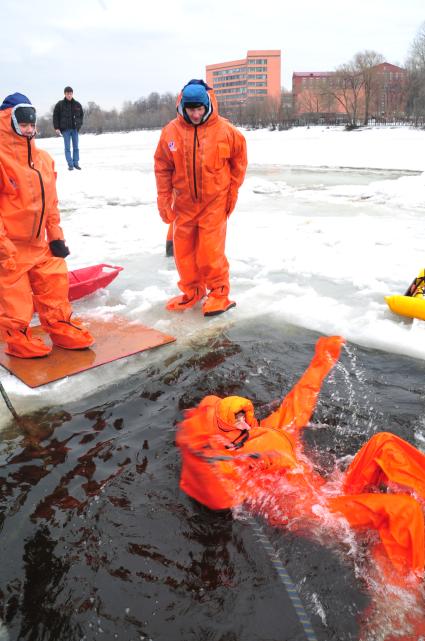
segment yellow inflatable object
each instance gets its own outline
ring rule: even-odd
[[[396,295],[384,297],[387,303],[392,312],[403,316],[425,320],[425,269],[421,269],[418,275],[410,285],[405,295]]]
[[[403,316],[425,320],[425,298],[421,298],[401,295],[395,295],[384,297],[387,303],[392,312]]]

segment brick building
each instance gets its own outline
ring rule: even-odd
[[[376,83],[376,88],[371,98],[371,106],[370,111],[371,115],[390,117],[394,115],[404,115],[406,108],[408,74],[407,70],[398,66],[385,62],[375,67],[374,72]]]
[[[365,86],[361,72],[350,79],[344,78],[337,72],[294,72],[292,82],[293,108],[295,116],[307,115],[342,117],[347,113],[346,105],[354,103],[354,93],[357,106],[357,118],[362,119],[365,114]],[[407,71],[401,67],[385,62],[372,68],[370,75],[370,96],[368,113],[370,117],[384,117],[389,118],[404,115],[406,102]]]
[[[227,113],[235,111],[251,99],[262,99],[269,97],[280,99],[281,89],[281,50],[248,50],[246,58],[238,60],[212,64],[206,66],[206,83],[213,87],[219,104]]]

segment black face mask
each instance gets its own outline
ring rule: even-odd
[[[37,131],[34,128],[34,133],[30,136],[24,135],[20,128],[20,123],[31,123],[36,124],[36,112],[35,108],[31,105],[24,103],[15,106],[12,111],[11,120],[12,127],[16,134],[23,137],[30,139],[34,137]]]

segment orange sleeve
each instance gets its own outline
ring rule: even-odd
[[[0,211],[0,261],[7,260],[15,256],[17,252],[16,248],[13,242],[8,238],[3,222],[2,217]],[[2,164],[0,162],[0,192],[4,192],[6,189],[8,183],[6,183],[6,175],[3,168]]]
[[[162,133],[154,156],[154,167],[157,189],[157,204],[160,215],[164,218],[168,218],[168,213],[171,208],[173,192],[172,179],[175,167],[173,159],[167,143]]]
[[[46,232],[48,241],[57,240],[64,240],[64,234],[62,229],[60,226],[60,214],[58,206],[58,198],[56,188],[56,175],[54,162],[51,158],[51,171],[53,175],[52,181],[48,184],[51,191],[50,198],[50,203],[49,209],[46,213]]]
[[[317,341],[314,356],[309,366],[297,383],[284,399],[278,409],[261,422],[261,426],[282,429],[294,433],[305,427],[310,419],[316,405],[317,399],[322,383],[339,358],[344,339],[338,335],[330,337],[322,337]]]
[[[197,407],[185,411],[184,419],[179,424],[176,436],[176,442],[179,447],[187,447],[195,453],[198,450],[210,447],[210,438],[216,432],[212,423],[212,415],[211,408],[220,400],[219,397],[210,395],[205,397]]]
[[[244,180],[247,167],[247,150],[245,138],[241,132],[232,126],[233,140],[230,159],[231,181],[231,188],[239,188]]]

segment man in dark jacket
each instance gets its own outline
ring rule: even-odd
[[[78,133],[83,123],[83,110],[81,104],[73,98],[73,89],[68,85],[64,90],[64,99],[58,102],[54,108],[53,117],[53,125],[58,135],[62,135],[64,139],[65,155],[68,165],[69,170],[77,169],[80,170],[79,161]],[[72,156],[71,153],[71,140],[72,142]]]

